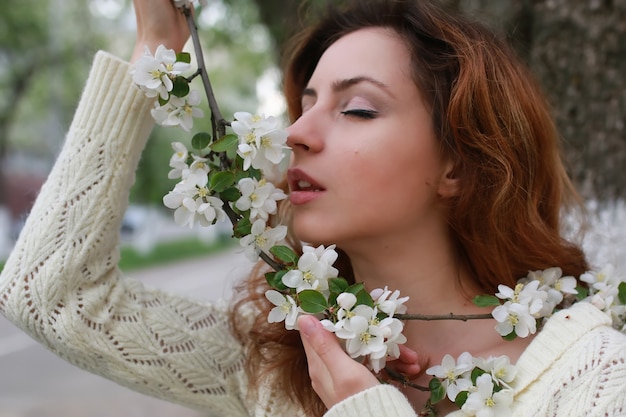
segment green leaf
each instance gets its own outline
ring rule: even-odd
[[[176,54],[176,61],[179,62],[187,63],[187,64],[191,63],[191,54],[187,52],[180,52]]]
[[[355,293],[357,300],[356,305],[361,304],[366,305],[372,307],[374,307],[374,303],[372,298],[370,294],[365,290],[363,289],[356,294]]]
[[[333,307],[338,307],[337,304],[337,298],[340,294],[341,293],[334,292],[330,292],[328,299],[328,306],[332,308]]]
[[[233,187],[229,187],[219,193],[221,199],[231,202],[233,202],[237,200],[241,197],[241,194],[237,188]]]
[[[209,182],[210,189],[215,191],[219,193],[225,190],[230,187],[234,184],[234,174],[229,171],[219,171],[211,175]]]
[[[588,288],[578,285],[577,285],[576,289],[577,291],[576,298],[579,302],[580,301],[584,299],[589,295],[589,291]]]
[[[472,299],[473,304],[479,307],[483,307],[496,306],[500,305],[501,303],[500,299],[495,296],[491,295],[480,295],[475,297],[474,297],[473,301]]]
[[[446,390],[439,379],[434,376],[429,382],[429,389],[431,393],[430,396],[430,401],[432,404],[436,404],[445,398]]]
[[[360,283],[356,283],[351,285],[343,291],[346,292],[348,292],[353,294],[356,295],[363,290],[364,290],[364,285],[361,281]]]
[[[258,169],[251,167],[247,170],[247,171],[249,175],[248,176],[255,179],[259,180],[263,177],[262,172]]]
[[[235,161],[235,162],[232,163],[233,166],[236,166],[236,159],[238,157],[237,152],[237,146],[233,146],[233,147],[227,149],[226,154],[227,158],[232,161]],[[239,159],[241,159],[240,156]]]
[[[225,152],[232,148],[236,149],[238,144],[238,137],[233,134],[228,134],[211,144],[211,149],[215,152]]]
[[[508,341],[512,341],[516,339],[517,337],[517,335],[514,329],[512,332],[505,336],[502,336],[503,339]]]
[[[340,294],[344,292],[347,289],[349,285],[346,279],[339,277],[335,278],[330,278],[328,281],[329,287],[329,291],[332,292]]]
[[[270,287],[280,291],[285,291],[288,287],[283,284],[282,279],[287,272],[286,270],[282,270],[274,272],[269,272],[264,275]]]
[[[286,263],[287,264],[297,264],[299,257],[290,247],[279,245],[271,247],[270,251],[277,259]]]
[[[243,218],[237,222],[233,229],[233,232],[234,236],[240,238],[250,234],[252,225],[249,219],[247,218]]]
[[[250,177],[249,176],[247,172],[235,167],[236,168],[235,175],[235,182],[238,183],[241,179],[246,178]]]
[[[304,311],[308,313],[315,314],[320,313],[327,309],[328,306],[326,298],[319,292],[315,290],[302,290],[298,295],[299,302],[300,306]]]
[[[195,134],[192,139],[191,144],[194,149],[201,150],[207,147],[211,141],[211,136],[209,133],[205,132],[200,132],[196,134]]]
[[[189,83],[184,77],[180,76],[176,76],[173,80],[173,87],[170,94],[179,97],[184,97],[188,95],[190,90]]]
[[[168,103],[169,99],[169,97],[165,99],[163,98],[159,95],[158,100],[159,105],[162,106],[163,106]]]
[[[462,391],[458,393],[454,401],[456,405],[460,408],[464,405],[467,400],[469,393],[468,391]]]
[[[471,375],[471,379],[473,384],[476,385],[476,380],[477,382],[478,377],[486,373],[483,369],[476,367],[472,370]]]
[[[618,297],[619,301],[623,304],[626,304],[626,282],[621,282],[618,287]]]

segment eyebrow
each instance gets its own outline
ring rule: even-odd
[[[355,85],[362,83],[369,83],[374,85],[385,91],[385,92],[391,96],[393,96],[390,90],[388,85],[376,79],[366,76],[358,76],[356,77],[334,81],[331,86],[333,93],[339,93],[344,91],[350,88]],[[308,96],[311,97],[317,97],[317,93],[315,89],[307,87],[302,91],[302,97]]]

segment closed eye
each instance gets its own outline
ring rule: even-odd
[[[355,117],[363,119],[373,119],[377,117],[378,116],[378,112],[374,110],[358,109],[354,109],[350,110],[342,111],[341,114],[347,116]]]

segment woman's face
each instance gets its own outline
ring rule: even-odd
[[[385,239],[397,239],[434,230],[432,222],[443,223],[440,197],[448,193],[446,177],[450,164],[444,163],[433,130],[430,114],[411,76],[409,51],[394,32],[381,28],[368,28],[353,32],[341,38],[329,47],[322,56],[303,94],[302,101],[303,114],[289,129],[288,144],[292,147],[293,155],[288,175],[295,231],[299,239],[311,243],[336,243],[346,251],[373,242],[385,245]]]

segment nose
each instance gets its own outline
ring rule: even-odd
[[[287,141],[287,145],[291,148],[294,155],[305,152],[319,152],[323,149],[324,145],[321,126],[322,126],[322,122],[320,118],[316,118],[313,110],[309,110],[303,114],[290,126],[287,129],[289,135]]]

